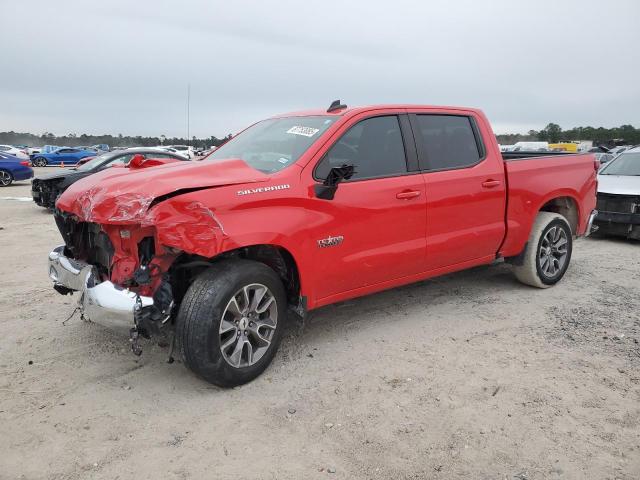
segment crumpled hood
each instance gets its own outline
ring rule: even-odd
[[[111,168],[90,176],[75,183],[62,194],[56,203],[58,209],[75,215],[82,221],[105,224],[114,223],[139,223],[144,217],[153,200],[172,194],[229,185],[262,182],[267,180],[271,177],[250,167],[240,159],[229,160],[194,162],[178,162],[156,167],[134,171],[124,168]]]
[[[603,175],[598,175],[598,192],[605,193],[623,195],[640,195],[640,176]]]

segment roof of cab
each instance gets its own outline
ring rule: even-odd
[[[374,105],[353,107],[349,107],[329,112],[325,109],[316,109],[290,112],[275,115],[270,118],[277,118],[311,116],[350,116],[367,111],[392,109],[393,110],[415,109],[436,110],[458,110],[480,112],[480,110],[476,108],[456,106],[422,105],[418,104],[381,104],[379,105]]]

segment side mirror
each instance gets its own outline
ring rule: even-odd
[[[338,186],[341,181],[350,179],[355,174],[355,169],[353,165],[347,165],[345,164],[340,167],[333,167],[329,172],[322,185],[315,185],[315,193],[318,198],[329,200],[333,199]]]

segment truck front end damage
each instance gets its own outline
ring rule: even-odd
[[[65,294],[80,292],[78,306],[84,317],[94,322],[111,328],[128,330],[146,337],[159,332],[171,318],[174,302],[169,269],[181,251],[159,244],[155,227],[136,225],[107,225],[81,221],[72,214],[57,211],[55,215],[57,225],[65,241],[65,245],[58,246],[49,255],[49,275],[59,293]]]
[[[268,177],[248,167],[243,161],[233,159],[212,164],[187,165],[171,164],[124,175],[116,169],[98,173],[73,184],[61,195],[56,204],[55,221],[66,244],[56,247],[49,255],[49,275],[57,292],[64,294],[79,292],[79,308],[85,318],[108,327],[129,328],[134,339],[138,335],[149,336],[169,326],[186,285],[184,276],[177,264],[211,259],[219,253],[227,237],[214,212],[202,202],[200,192],[230,185],[247,184],[263,181]]]

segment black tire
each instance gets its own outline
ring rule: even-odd
[[[9,171],[2,169],[0,169],[0,187],[5,187],[9,186],[13,183],[14,179],[13,175]]]
[[[547,288],[555,284],[563,278],[569,266],[572,252],[572,234],[570,225],[564,216],[551,212],[540,212],[535,219],[523,258],[522,265],[514,265],[514,273],[519,281],[525,284],[539,288]],[[553,228],[554,232],[560,232],[562,238],[566,239],[564,260],[553,273],[545,272],[544,252],[547,248],[545,238]],[[547,257],[552,258],[555,254],[547,252]]]
[[[242,259],[235,259],[218,262],[197,277],[190,286],[181,304],[176,321],[176,344],[186,366],[196,374],[209,382],[222,387],[232,387],[249,382],[261,374],[271,362],[275,355],[281,340],[287,313],[287,304],[285,290],[279,277],[272,269],[261,263]],[[277,321],[270,334],[270,343],[262,355],[255,363],[238,367],[231,365],[221,350],[221,328],[222,318],[233,297],[246,286],[257,285],[266,287],[274,300],[277,313]],[[244,345],[239,356],[244,356]],[[231,335],[240,334],[239,330]]]
[[[47,166],[48,163],[46,158],[42,157],[36,157],[33,161],[33,166],[38,167],[43,167]]]

